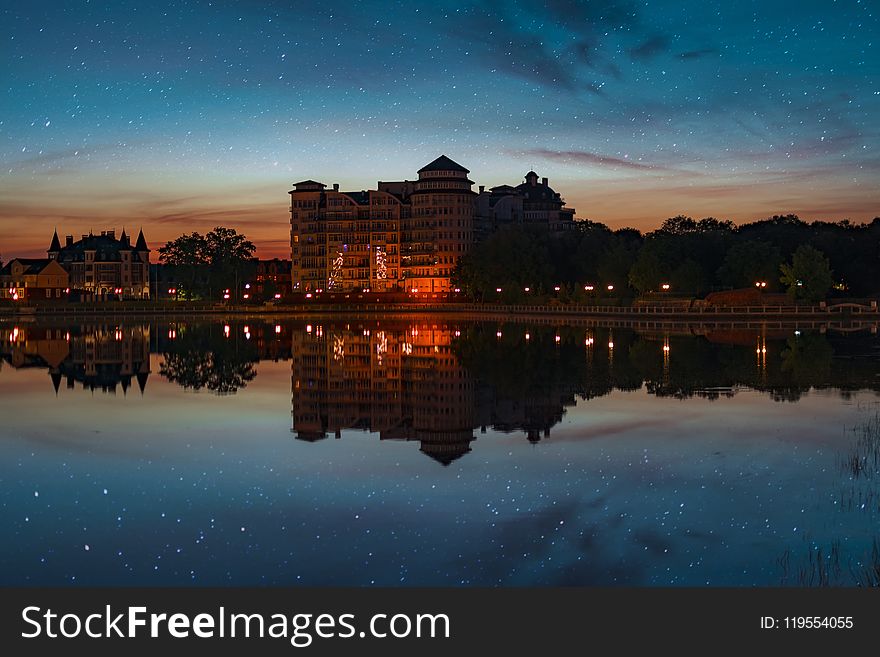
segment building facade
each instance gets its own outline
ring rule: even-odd
[[[53,300],[67,300],[69,291],[69,277],[67,272],[56,262],[50,259],[30,259],[16,258],[7,263],[0,270],[0,298],[16,301],[26,301],[31,302]]]
[[[574,210],[566,207],[563,198],[532,170],[526,175],[525,182],[515,187],[505,185],[474,193],[468,169],[442,155],[418,171],[417,181],[379,181],[375,190],[344,192],[335,183],[330,190],[325,184],[312,180],[295,183],[291,192],[291,289],[295,292],[401,292],[423,295],[452,292],[451,276],[460,258],[468,252],[474,241],[506,226],[523,225],[558,231],[572,226]]]
[[[150,251],[141,230],[133,246],[125,230],[117,239],[114,230],[103,231],[98,235],[89,234],[76,241],[69,234],[66,238],[65,245],[61,246],[56,230],[47,253],[50,260],[54,260],[69,274],[71,290],[82,296],[97,298],[129,298],[144,299],[150,297]]]

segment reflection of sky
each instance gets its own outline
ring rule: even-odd
[[[832,392],[811,393],[797,403],[779,403],[758,392],[741,392],[731,399],[678,401],[623,391],[577,404],[539,445],[531,446],[522,434],[477,433],[472,452],[445,468],[419,452],[417,443],[380,442],[377,436],[353,432],[312,444],[294,440],[290,431],[290,363],[260,362],[258,378],[234,396],[188,393],[153,374],[143,395],[131,390],[126,397],[61,388],[57,399],[45,370],[0,370],[0,480],[0,517],[6,536],[0,555],[4,583],[153,584],[507,584],[778,584],[781,574],[777,561],[790,547],[793,560],[839,537],[847,554],[862,554],[876,520],[867,512],[840,512],[835,505],[846,485],[837,462],[849,443],[845,430],[878,409],[878,396],[860,392],[847,402]]]
[[[263,255],[288,254],[285,210],[290,182],[310,178],[359,190],[383,180],[413,178],[417,169],[443,151],[469,168],[479,185],[516,184],[530,168],[549,178],[584,218],[647,229],[678,213],[744,220],[792,211],[808,218],[869,219],[877,215],[879,78],[876,3],[868,0],[800,0],[795,11],[787,0],[654,0],[550,0],[543,2],[440,0],[432,3],[387,1],[309,3],[265,0],[237,3],[122,0],[110,3],[50,0],[6,4],[1,14],[2,80],[0,99],[0,230],[3,253],[35,254],[46,248],[54,226],[73,234],[126,222],[129,230],[144,224],[154,245],[182,233],[232,223],[257,240]]]

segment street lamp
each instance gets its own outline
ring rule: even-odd
[[[660,286],[663,291],[667,291],[670,289],[670,285],[668,283],[664,283]]]
[[[614,285],[612,284],[607,285],[607,291],[612,291],[614,289]]]
[[[759,288],[766,288],[767,284],[767,282],[765,281],[756,281],[755,286]]]

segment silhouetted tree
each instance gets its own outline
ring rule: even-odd
[[[246,269],[250,266],[256,246],[244,236],[233,229],[217,226],[205,235],[196,232],[178,237],[159,248],[160,262],[177,267],[191,294],[199,291],[213,297],[216,291],[228,288],[233,289],[233,299],[239,298],[238,282],[243,279]],[[201,289],[200,281],[206,281],[205,289]],[[207,272],[207,276],[199,275]]]
[[[763,240],[747,240],[733,245],[728,251],[721,266],[718,271],[719,280],[723,285],[735,288],[750,287],[757,281],[766,281],[771,290],[778,288],[779,268],[782,260],[778,248]]]
[[[814,302],[825,298],[833,282],[829,261],[822,252],[808,245],[801,245],[793,254],[791,263],[784,263],[779,267],[782,273],[781,280],[782,284],[787,287],[788,294],[796,299]]]

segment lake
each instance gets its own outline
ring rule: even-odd
[[[91,324],[0,322],[0,499],[4,539],[0,548],[2,585],[701,586],[854,585],[879,583],[880,345],[876,325],[801,326],[786,324],[616,326],[598,321],[483,322],[414,315],[400,318],[326,317],[267,320],[129,319]]]

